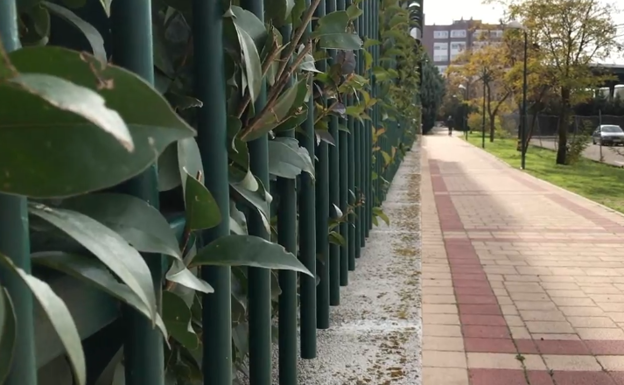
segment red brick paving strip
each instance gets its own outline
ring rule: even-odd
[[[510,331],[472,242],[480,241],[553,243],[558,242],[572,243],[573,239],[545,239],[509,238],[504,239],[486,238],[462,239],[445,238],[444,242],[459,311],[461,328],[466,352],[531,354],[568,355],[611,355],[624,354],[624,341],[589,341],[512,339]],[[534,371],[498,369],[479,369],[469,368],[470,385],[624,385],[624,372],[607,372],[555,371],[552,377],[548,371]],[[442,231],[465,231],[450,195],[434,194]],[[623,227],[608,219],[601,217],[566,199],[554,195],[551,199],[579,215],[583,216],[606,230],[614,231]],[[435,160],[429,160],[429,165],[434,193],[449,193]],[[542,187],[518,177],[514,177],[517,181],[534,190],[543,191]],[[595,239],[594,243],[622,243],[622,240]]]

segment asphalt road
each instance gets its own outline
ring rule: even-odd
[[[615,166],[624,167],[624,147],[619,146],[613,147],[603,146],[602,151],[603,163],[607,163]],[[556,138],[534,138],[530,141],[533,145],[551,149],[556,149]],[[596,161],[600,161],[601,150],[599,145],[590,144],[584,153],[585,157]]]

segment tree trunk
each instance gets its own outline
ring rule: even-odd
[[[487,105],[487,112],[489,120],[489,141],[493,143],[494,139],[495,129],[494,118],[491,106],[491,92],[489,84],[488,84],[486,89],[487,93],[487,97],[486,101]]]
[[[556,164],[560,164],[563,165],[567,164],[567,137],[569,126],[569,120],[571,107],[570,102],[570,98],[571,92],[569,88],[561,88],[561,99],[562,103],[561,107],[562,109],[559,114],[558,131],[559,140],[558,141],[558,149],[556,159]]]
[[[537,111],[532,114],[531,124],[528,128],[528,132],[526,133],[525,144],[525,149],[528,150],[528,147],[535,132],[535,125],[536,125],[539,114]]]

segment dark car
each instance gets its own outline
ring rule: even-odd
[[[596,129],[592,135],[592,140],[593,144],[598,144],[606,146],[620,145],[624,145],[624,130],[620,126],[616,125],[601,125]]]

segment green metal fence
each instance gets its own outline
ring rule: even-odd
[[[0,0],[0,223],[0,364],[0,384],[228,385],[241,378],[253,385],[270,385],[277,374],[281,385],[297,385],[297,360],[317,358],[316,330],[330,328],[330,308],[341,304],[340,289],[348,285],[373,225],[389,221],[380,207],[402,159],[416,138],[420,126],[417,100],[420,54],[409,32],[415,27],[422,31],[422,3],[393,0],[187,0],[57,0]],[[71,376],[38,377],[38,373],[59,373],[69,364]],[[279,346],[278,368],[272,368],[273,342]]]

